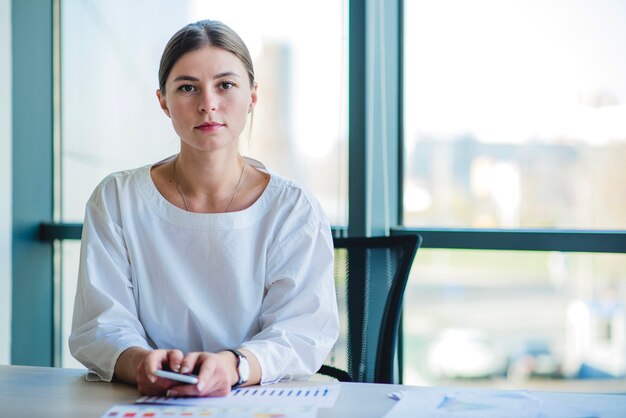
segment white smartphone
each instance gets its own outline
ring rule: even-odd
[[[198,376],[191,374],[183,374],[169,371],[161,370],[157,370],[153,373],[159,377],[177,381],[190,384],[198,384]]]

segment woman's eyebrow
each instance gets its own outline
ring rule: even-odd
[[[217,79],[225,77],[230,77],[234,76],[237,77],[241,77],[237,73],[230,71],[226,72],[225,72],[217,74],[214,77],[214,79]]]
[[[180,75],[173,80],[173,82],[182,81],[191,81],[196,82],[200,81],[199,78],[193,76],[185,75]],[[226,71],[228,72],[224,72],[216,74],[213,78],[213,79],[217,79],[225,77],[240,77],[240,75],[236,73],[231,71]]]
[[[196,77],[186,75],[182,75],[177,77],[173,80],[173,82],[182,81],[194,81],[196,82],[200,80]]]

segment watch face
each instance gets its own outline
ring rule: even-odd
[[[250,368],[248,360],[245,356],[241,356],[240,359],[238,369],[241,383],[245,383],[249,380],[250,374]]]

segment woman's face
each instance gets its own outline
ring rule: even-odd
[[[256,84],[251,87],[246,69],[241,61],[231,52],[212,46],[207,46],[200,49],[186,53],[175,63],[166,81],[164,95],[157,89],[157,94],[162,109],[171,118],[174,129],[185,144],[198,150],[209,151],[231,146],[237,148],[239,136],[244,129],[248,115],[256,103]]]

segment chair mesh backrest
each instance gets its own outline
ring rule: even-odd
[[[341,334],[324,364],[346,371],[351,377],[353,381],[390,383],[394,380],[393,375],[400,314],[403,295],[410,267],[419,243],[419,236],[396,236],[392,237],[357,238],[335,238],[335,281],[341,326]]]

